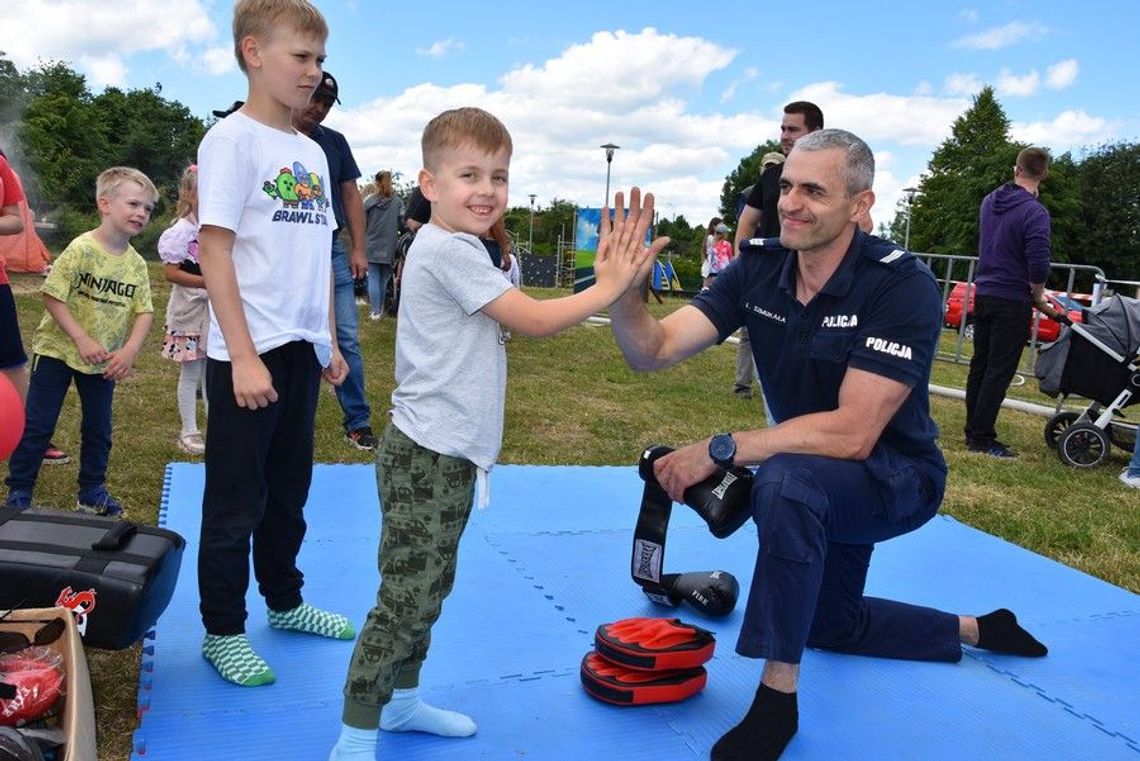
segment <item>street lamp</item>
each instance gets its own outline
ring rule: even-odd
[[[533,254],[533,232],[534,208],[536,194],[529,194],[530,206],[530,218],[528,242],[528,253]]]
[[[907,213],[904,243],[904,250],[909,251],[909,240],[913,203],[915,194],[920,190],[917,188],[911,187],[903,188],[903,192],[907,194]]]
[[[609,203],[610,171],[614,153],[614,152],[621,147],[610,143],[599,146],[605,150],[607,166],[606,185],[606,191],[604,207],[608,209]]]

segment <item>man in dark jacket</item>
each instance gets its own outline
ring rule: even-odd
[[[967,380],[965,437],[967,449],[998,458],[1016,458],[1015,453],[997,439],[995,426],[1000,407],[1018,365],[1023,348],[1030,336],[1033,304],[1051,314],[1044,296],[1044,284],[1050,268],[1051,226],[1049,213],[1037,198],[1039,185],[1048,175],[1049,155],[1041,148],[1029,147],[1018,153],[1012,182],[1002,185],[985,197],[980,208],[979,260],[975,282],[974,331],[974,351]]]

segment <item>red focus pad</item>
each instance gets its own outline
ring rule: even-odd
[[[676,702],[692,696],[705,687],[708,672],[702,667],[651,672],[639,671],[611,662],[595,652],[589,652],[582,661],[580,669],[581,681],[587,693],[598,700],[617,705],[626,706]]]
[[[711,632],[676,619],[639,617],[625,619],[599,626],[595,635],[595,648],[600,655],[615,663],[635,670],[648,671],[696,668],[712,658],[715,647],[715,638]]]

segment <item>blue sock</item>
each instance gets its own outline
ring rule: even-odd
[[[448,737],[465,737],[475,734],[477,727],[470,717],[457,712],[435,708],[421,701],[418,695],[418,688],[394,690],[391,701],[382,708],[380,727],[389,732],[418,731]]]
[[[337,742],[330,753],[329,761],[375,761],[378,738],[378,729],[362,729],[342,724],[341,732]]]

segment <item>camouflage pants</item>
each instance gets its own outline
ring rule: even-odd
[[[380,708],[389,701],[393,689],[415,686],[430,643],[430,631],[454,582],[458,545],[471,511],[476,468],[467,460],[438,454],[416,444],[390,423],[382,436],[376,468],[381,500],[382,528],[378,559],[381,581],[375,606],[371,609],[355,646],[344,691],[343,722],[366,730],[378,727]]]

